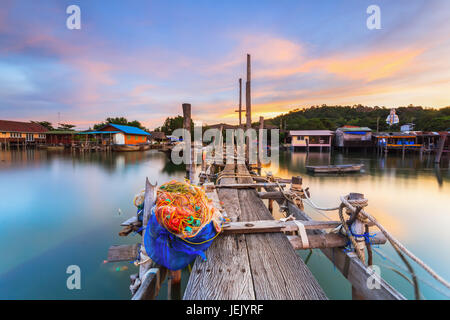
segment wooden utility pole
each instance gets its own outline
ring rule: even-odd
[[[242,78],[239,78],[239,109],[234,112],[239,112],[239,126],[241,129],[242,125]]]
[[[192,173],[193,168],[192,161],[192,148],[190,136],[191,130],[191,104],[185,103],[182,104],[183,114],[183,128],[189,133],[185,135],[183,140],[186,145],[185,151],[186,149],[189,153],[184,155],[184,158],[186,162],[186,177],[191,180],[192,180],[193,176],[193,171]]]
[[[246,92],[246,129],[250,129],[251,127],[251,63],[250,56],[251,55],[247,54],[247,71]]]
[[[251,55],[247,54],[247,71],[246,92],[246,128],[247,130],[251,129],[251,63],[250,56]],[[250,143],[252,143],[251,139],[248,136],[247,140],[246,149],[246,162],[249,163],[249,159],[250,155],[249,156],[250,148]]]

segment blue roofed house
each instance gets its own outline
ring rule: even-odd
[[[148,142],[148,138],[151,134],[139,128],[130,126],[120,125],[110,123],[98,130],[104,132],[102,131],[108,132],[112,134],[113,144],[118,145],[132,145],[143,144]]]

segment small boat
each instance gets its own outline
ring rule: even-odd
[[[365,165],[361,164],[349,164],[347,165],[339,165],[317,166],[306,166],[307,171],[309,171],[315,173],[343,173],[356,172],[360,172],[362,168]]]
[[[65,146],[63,145],[47,146],[49,145],[41,145],[37,147],[40,149],[45,149],[49,151],[57,151],[64,150],[65,148]]]
[[[123,152],[136,151],[143,151],[151,149],[149,144],[139,144],[135,145],[125,144],[123,145],[113,145],[112,148],[113,151]]]
[[[138,150],[143,151],[149,150],[151,149],[151,145],[149,144],[145,144],[143,145],[139,145],[140,149]]]

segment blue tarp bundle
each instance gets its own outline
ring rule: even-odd
[[[155,213],[155,206],[154,206],[144,234],[144,243],[147,254],[154,262],[171,270],[179,270],[184,268],[193,261],[197,256],[201,256],[206,261],[205,251],[212,243],[212,239],[216,236],[217,232],[212,221],[207,225],[194,237],[184,240],[171,233],[165,228],[158,223]]]

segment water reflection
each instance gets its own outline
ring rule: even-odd
[[[435,166],[433,156],[423,156],[408,154],[403,159],[401,155],[390,154],[379,158],[376,154],[352,153],[315,153],[287,152],[280,155],[280,168],[276,175],[281,177],[302,176],[304,186],[309,187],[313,199],[319,206],[332,207],[338,205],[340,196],[353,192],[363,193],[369,200],[368,211],[413,252],[424,260],[446,279],[450,279],[450,257],[442,254],[440,249],[429,244],[438,243],[441,248],[450,247],[450,238],[447,231],[450,226],[450,209],[449,205],[450,185],[450,174],[448,158],[442,162],[440,166]],[[348,282],[336,274],[332,266],[323,255],[316,251],[314,257],[309,263],[313,272],[331,298],[344,299],[351,298],[350,290],[339,290],[339,288],[348,288]],[[365,166],[364,172],[357,174],[333,175],[309,175],[306,170],[306,165],[349,164],[362,162]],[[406,281],[387,268],[382,267],[382,276],[409,298],[413,298],[413,289]],[[447,298],[425,285],[421,284],[422,293],[429,299],[442,299]],[[392,257],[398,264],[403,265],[389,245],[378,248]],[[307,205],[304,210],[315,219],[322,220],[325,218]],[[416,272],[423,278],[435,283],[425,272],[415,266]],[[375,263],[384,266],[388,263],[376,255]],[[339,220],[337,213],[332,213],[328,216],[334,220]],[[273,170],[269,165],[265,170]],[[305,258],[305,253],[299,253]]]
[[[167,156],[163,153],[153,150],[142,152],[71,152],[70,150],[52,151],[37,149],[27,149],[24,150],[0,151],[0,170],[11,169],[30,168],[48,165],[55,161],[60,161],[71,162],[74,166],[81,165],[95,164],[101,168],[110,172],[119,171],[127,167],[151,161],[163,167],[162,171],[170,174],[185,171],[184,165],[175,165],[167,160]]]
[[[92,152],[88,153],[52,152],[31,149],[23,150],[0,151],[0,251],[2,255],[0,267],[0,298],[13,298],[34,299],[41,298],[88,299],[92,298],[129,299],[129,275],[138,271],[134,266],[126,263],[107,265],[101,264],[111,244],[136,243],[137,237],[122,238],[117,235],[121,222],[136,213],[132,201],[134,194],[143,188],[145,177],[160,184],[173,179],[184,180],[185,167],[172,164],[165,154],[152,150],[145,152],[115,153]],[[438,168],[431,157],[408,155],[403,158],[392,154],[382,158],[370,153],[321,153],[281,152],[278,173],[269,166],[263,169],[285,178],[298,175],[303,177],[304,185],[309,187],[314,201],[321,206],[337,206],[339,196],[352,192],[364,193],[369,200],[368,211],[372,214],[409,248],[445,278],[450,279],[450,256],[442,253],[442,248],[450,247],[450,238],[447,234],[450,227],[449,185],[450,175],[447,159]],[[343,299],[351,297],[349,284],[319,252],[315,251],[308,265],[330,298]],[[363,163],[366,170],[360,174],[321,176],[307,175],[306,165],[344,164]],[[65,268],[70,264],[79,264],[84,275],[81,293],[65,289]],[[382,276],[409,298],[413,298],[413,290],[406,281],[385,267]],[[423,285],[422,291],[427,298],[444,298]],[[322,216],[306,206],[307,213],[315,219],[322,220]],[[386,245],[379,249],[395,257],[395,253]],[[127,265],[128,271],[116,272],[116,267]],[[374,261],[381,265],[388,263],[376,256]],[[330,214],[330,218],[338,220],[337,214]],[[420,276],[430,278],[416,268]],[[118,214],[119,207],[124,214]],[[439,247],[429,245],[439,243]]]

